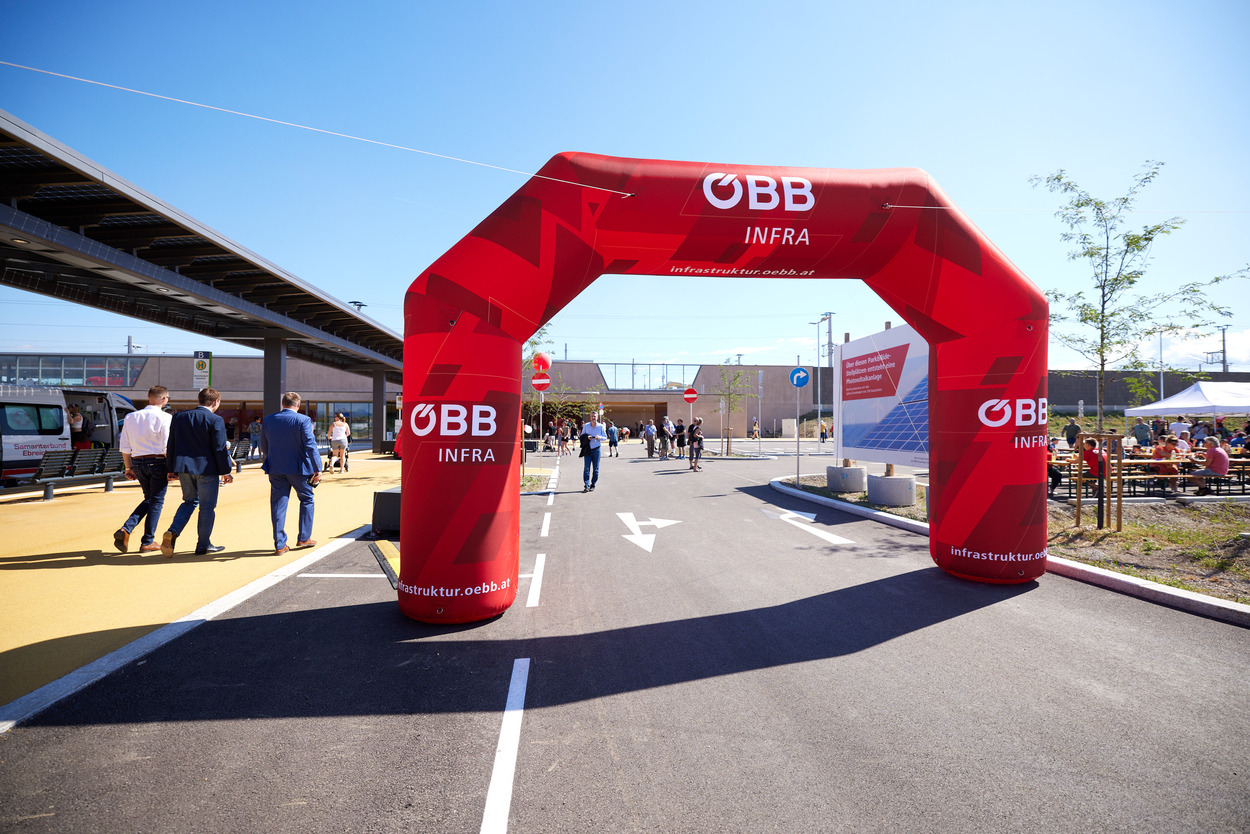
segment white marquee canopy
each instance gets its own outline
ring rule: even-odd
[[[1250,383],[1214,382],[1199,382],[1170,397],[1154,403],[1126,409],[1126,416],[1188,415],[1205,415],[1218,414],[1235,415],[1250,414]]]

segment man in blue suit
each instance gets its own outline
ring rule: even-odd
[[[317,542],[311,538],[314,513],[314,487],[319,483],[322,470],[311,419],[298,411],[301,401],[301,396],[293,391],[282,395],[282,410],[263,419],[259,445],[264,461],[261,468],[269,475],[271,487],[271,516],[274,534],[275,553],[280,555],[290,550],[285,529],[286,514],[291,488],[295,491],[300,503],[297,547],[313,547]]]
[[[169,481],[179,480],[184,498],[162,540],[161,551],[166,558],[172,558],[177,538],[198,506],[199,510],[195,555],[204,555],[219,552],[226,548],[211,543],[219,485],[232,483],[231,465],[224,419],[215,413],[220,405],[221,395],[213,388],[204,388],[198,394],[199,407],[175,414],[171,420],[166,453]]]

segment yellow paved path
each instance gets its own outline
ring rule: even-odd
[[[142,525],[131,535],[129,554],[117,554],[111,538],[142,498],[137,486],[125,481],[109,494],[100,486],[58,494],[50,503],[40,497],[0,499],[0,705],[20,697],[311,552],[296,549],[281,557],[274,556],[268,498],[268,479],[258,467],[248,467],[220,492],[213,542],[227,548],[218,554],[194,556],[196,514],[182,533],[175,558],[166,560],[159,552],[138,554]],[[399,486],[400,464],[393,457],[354,453],[349,473],[324,476],[315,497],[314,539],[323,544],[371,522],[374,492]],[[165,531],[182,496],[176,483],[169,487],[158,530]],[[286,525],[291,542],[295,542],[298,503],[292,494]]]

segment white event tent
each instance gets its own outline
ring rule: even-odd
[[[1130,417],[1168,415],[1178,416],[1187,415],[1239,415],[1250,414],[1250,383],[1212,382],[1207,381],[1197,383],[1175,395],[1154,403],[1126,409],[1125,414]]]

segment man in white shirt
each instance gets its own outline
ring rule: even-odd
[[[601,444],[607,441],[607,434],[603,426],[598,423],[598,413],[592,412],[589,420],[583,427],[581,432],[582,454],[584,462],[583,470],[584,480],[584,492],[594,491],[598,478],[601,450]]]
[[[163,410],[169,399],[166,386],[155,385],[148,390],[148,406],[126,416],[120,434],[119,446],[125,465],[125,478],[138,481],[143,493],[143,499],[123,525],[114,535],[114,543],[120,553],[128,552],[129,536],[140,520],[144,520],[144,530],[139,553],[159,551],[161,546],[154,539],[168,484],[166,450],[172,416]]]

